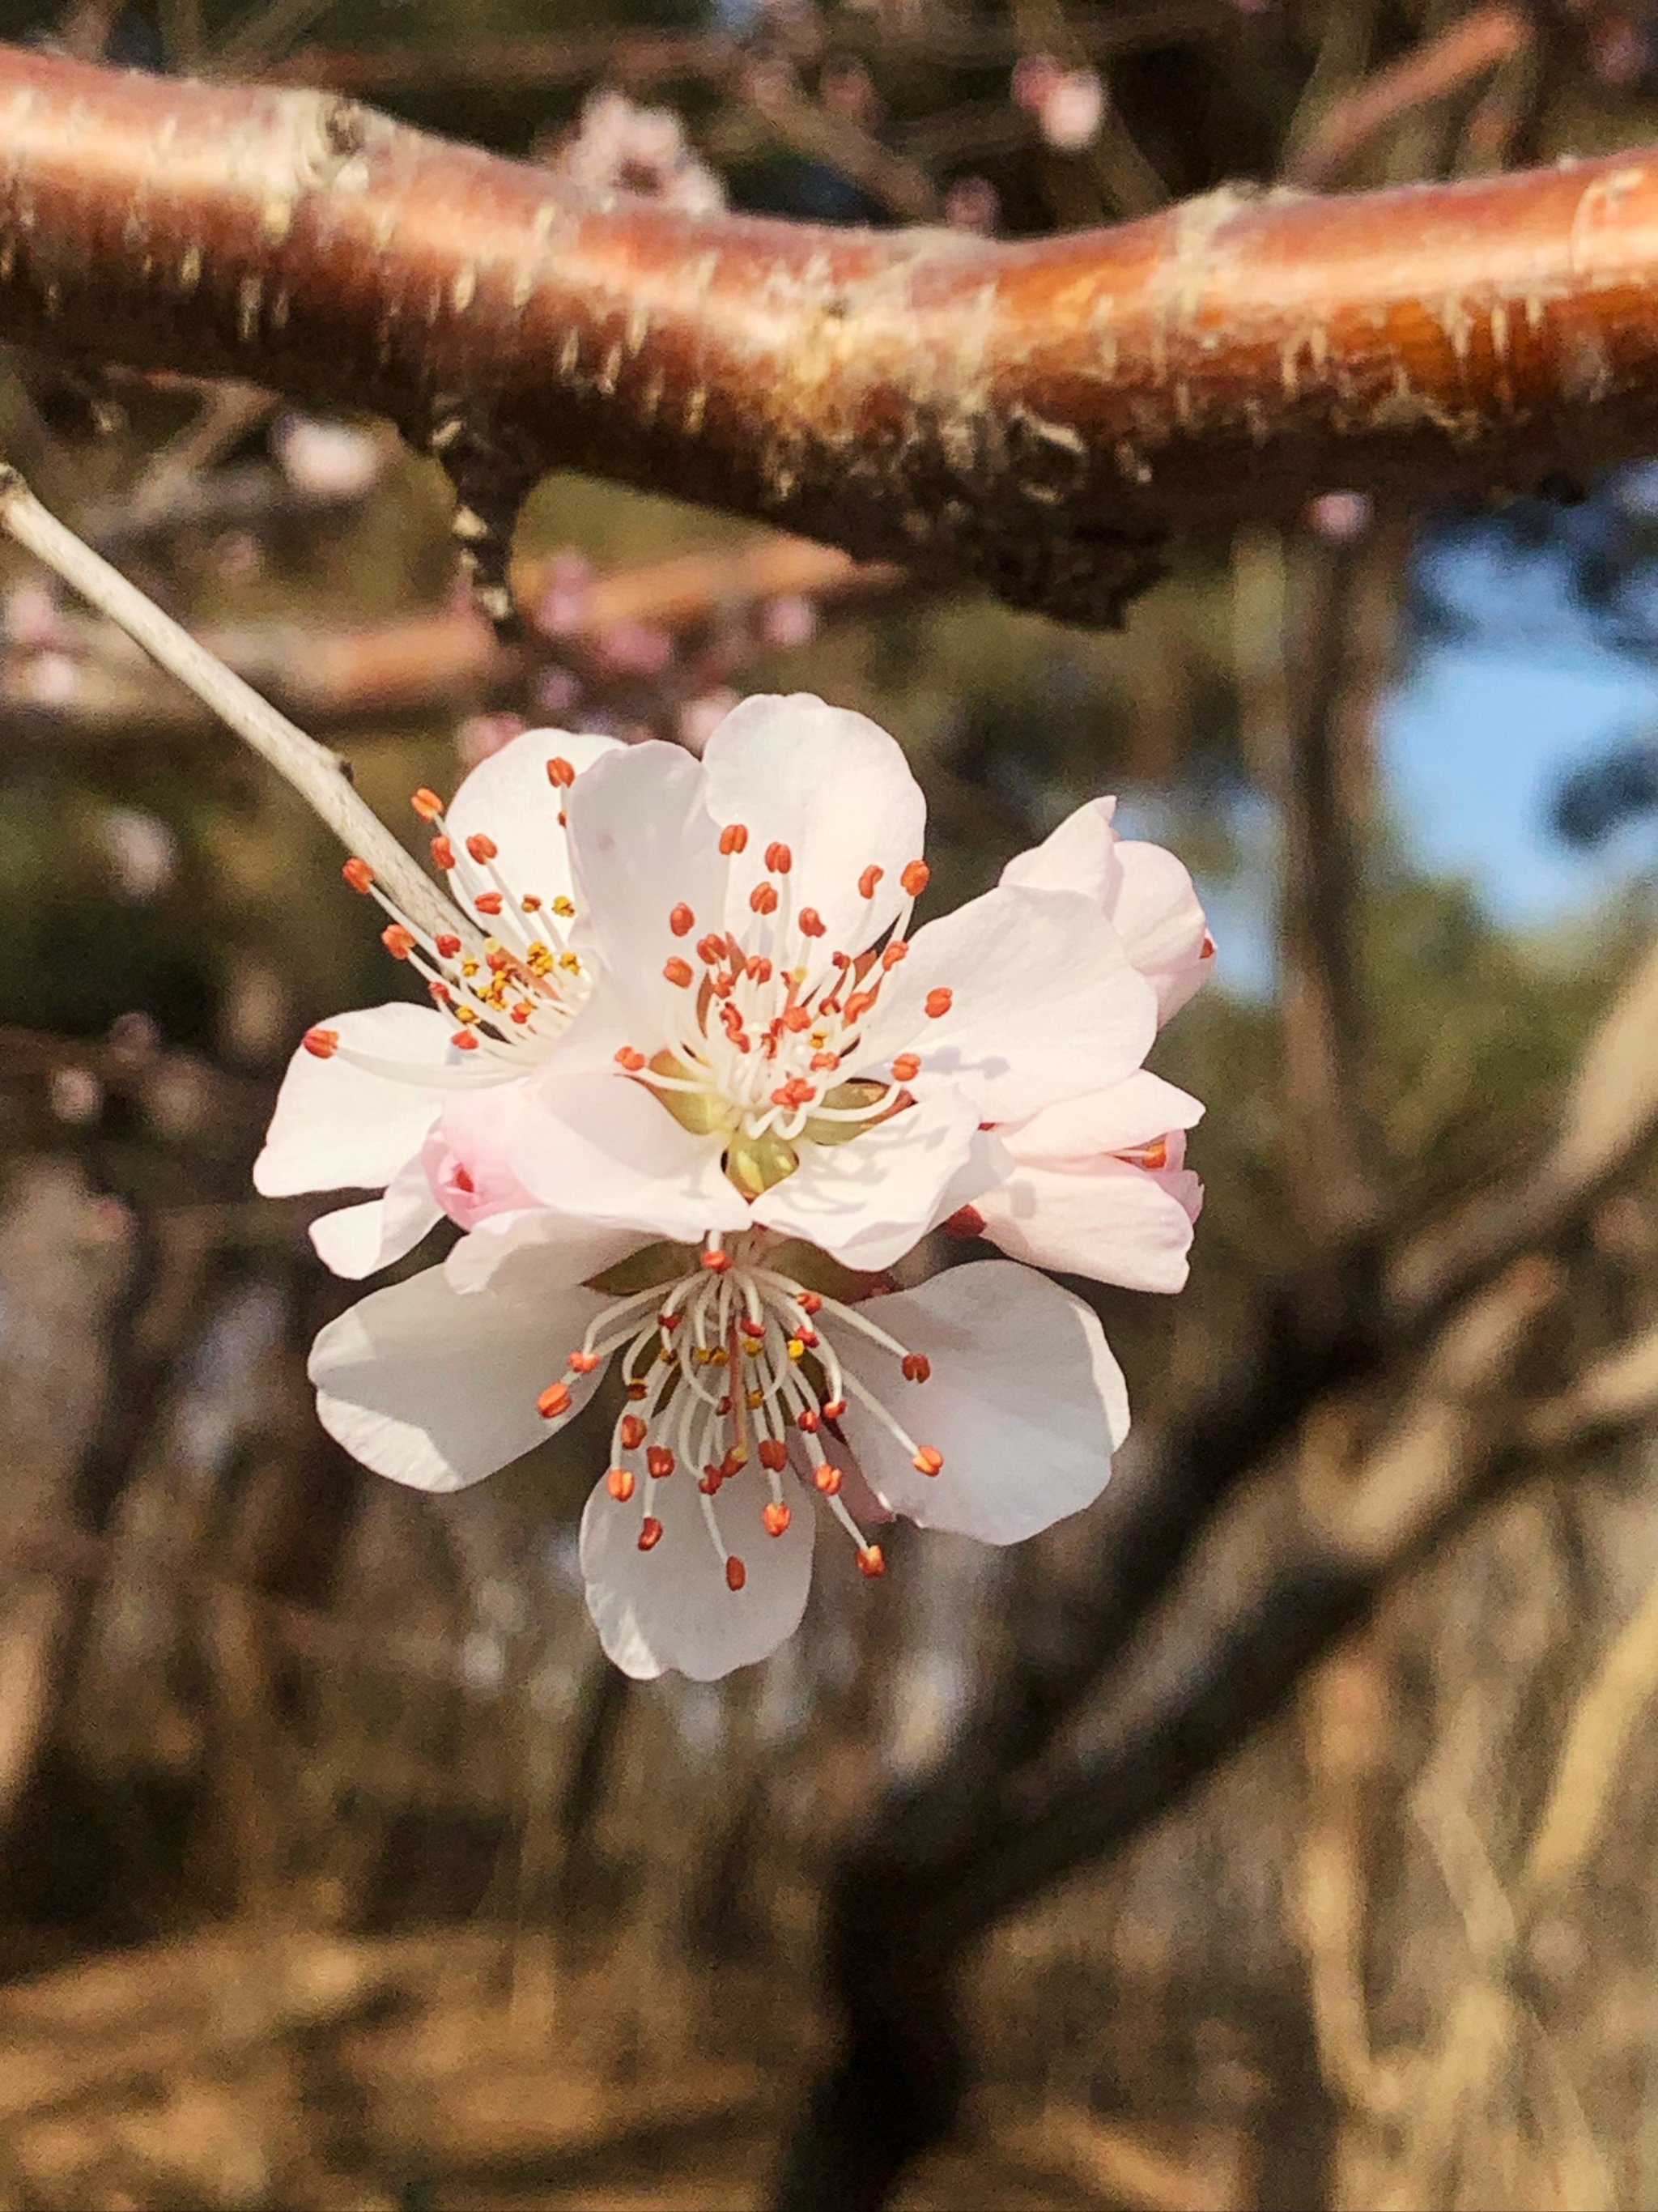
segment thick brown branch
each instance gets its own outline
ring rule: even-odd
[[[1639,153],[1508,178],[1335,199],[1229,191],[1115,229],[1009,245],[931,231],[872,234],[732,216],[694,218],[647,202],[581,200],[545,172],[422,136],[327,95],[158,80],[0,49],[0,103],[8,158],[0,189],[0,301],[10,339],[77,359],[247,378],[314,404],[378,409],[419,439],[485,439],[528,467],[575,465],[749,514],[935,575],[981,579],[1011,599],[1076,619],[1111,619],[1164,532],[1287,507],[1333,484],[1439,498],[1456,484],[1533,484],[1649,447],[1658,433],[1658,164]]]

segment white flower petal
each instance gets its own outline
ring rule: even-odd
[[[606,737],[539,728],[522,732],[475,768],[462,782],[446,811],[445,826],[459,854],[473,834],[485,834],[499,848],[494,867],[515,899],[533,894],[550,905],[555,897],[572,896],[572,875],[565,831],[559,821],[568,792],[549,781],[548,762],[554,757],[566,759],[580,775],[605,755],[623,750],[618,740]]]
[[[452,1287],[467,1293],[492,1288],[510,1292],[526,1279],[533,1284],[538,1270],[555,1261],[568,1281],[588,1281],[639,1249],[642,1239],[635,1230],[570,1218],[546,1208],[499,1214],[484,1219],[455,1245],[443,1265]]]
[[[783,1234],[802,1237],[854,1269],[877,1271],[891,1265],[960,1202],[964,1172],[982,1150],[975,1109],[951,1090],[941,1089],[841,1146],[802,1146],[799,1170],[754,1201],[753,1219]],[[963,1187],[970,1192],[995,1172],[994,1163],[981,1158]]]
[[[793,1510],[788,1528],[776,1539],[765,1533],[760,1515],[771,1493],[752,1469],[723,1486],[713,1503],[721,1537],[731,1554],[742,1559],[747,1577],[741,1590],[732,1592],[703,1522],[700,1492],[683,1469],[651,1488],[650,1510],[663,1524],[662,1539],[647,1553],[637,1547],[646,1502],[639,1492],[624,1504],[612,1498],[602,1481],[590,1495],[581,1522],[580,1555],[588,1605],[607,1656],[630,1677],[647,1680],[670,1668],[707,1681],[766,1657],[799,1626],[810,1585],[815,1516],[799,1486],[786,1480],[785,1494]]]
[[[922,1068],[911,1090],[943,1079],[957,1085],[987,1121],[1023,1119],[1055,1101],[1111,1085],[1139,1066],[1155,1036],[1157,1007],[1153,991],[1131,964],[1115,931],[1087,900],[1072,893],[998,888],[921,929],[911,941],[908,957],[888,977],[857,1057],[859,1071],[882,1072],[901,1051],[919,1053]],[[935,988],[950,992],[949,1009],[938,1019],[926,1018],[925,1002]]]
[[[972,1201],[986,1237],[1014,1259],[1141,1291],[1169,1293],[1184,1287],[1201,1188],[1195,1176],[1184,1170],[1158,1174],[1108,1157],[1087,1170],[1063,1170],[1035,1163],[1018,1166],[1008,1178]]]
[[[1172,1130],[1192,1128],[1203,1116],[1201,1103],[1143,1068],[1106,1090],[1089,1092],[1051,1105],[1025,1121],[1001,1127],[999,1133],[1013,1160],[1077,1164],[1152,1142]]]
[[[570,1218],[604,1222],[677,1241],[700,1242],[705,1231],[738,1229],[748,1224],[748,1207],[720,1169],[721,1141],[688,1133],[647,1090],[619,1073],[556,1075],[548,1066],[526,1090],[526,1103],[501,1140],[501,1152],[524,1186],[542,1203]]]
[[[726,926],[741,933],[750,927],[749,893],[767,875],[765,852],[774,841],[790,847],[793,911],[812,906],[825,923],[824,948],[859,951],[890,927],[906,902],[902,871],[922,856],[926,819],[924,798],[896,740],[869,719],[808,694],[750,696],[732,710],[712,733],[704,752],[708,808],[717,826],[739,822],[750,830],[749,844],[732,864]],[[863,899],[859,881],[872,865],[882,871],[872,900]]]
[[[1111,917],[1134,964],[1149,978],[1158,994],[1160,1021],[1166,1022],[1197,990],[1208,971],[1206,920],[1187,870],[1172,853],[1149,842],[1126,840],[1116,848],[1122,883]]]
[[[322,1026],[337,1030],[343,1046],[377,1059],[407,1064],[412,1072],[409,1082],[355,1068],[338,1054],[324,1060],[301,1047],[289,1060],[264,1144],[253,1169],[254,1187],[264,1195],[282,1196],[337,1188],[383,1188],[419,1150],[436,1115],[455,1095],[452,1089],[420,1083],[419,1070],[445,1066],[452,1024],[431,1008],[395,1002],[336,1016]]]
[[[361,1279],[410,1253],[443,1215],[433,1194],[419,1156],[401,1168],[381,1197],[325,1214],[312,1223],[309,1234],[319,1255],[333,1273],[347,1279]]]
[[[1004,869],[999,882],[1008,886],[1075,891],[1087,896],[1108,911],[1120,888],[1121,874],[1114,858],[1121,841],[1113,823],[1117,801],[1113,796],[1088,800],[1060,824],[1042,844],[1015,857]]]
[[[891,1408],[919,1442],[943,1454],[944,1469],[933,1478],[922,1475],[880,1421],[853,1396],[841,1425],[873,1488],[889,1506],[920,1523],[1000,1544],[1022,1540],[1093,1502],[1108,1477],[1112,1452],[1127,1433],[1128,1407],[1123,1379],[1096,1316],[1082,1302],[1040,1274],[998,1260],[955,1268],[919,1288],[872,1302],[869,1317],[932,1363],[932,1378],[918,1385],[896,1380],[896,1362],[853,1330],[835,1328],[834,1343],[843,1364]]]
[[[596,1387],[603,1370],[589,1376],[565,1376],[564,1361],[606,1301],[570,1282],[556,1263],[547,1266],[533,1297],[519,1284],[511,1291],[457,1291],[439,1267],[371,1294],[322,1330],[313,1346],[309,1365],[322,1424],[353,1455],[377,1472],[424,1491],[446,1492],[465,1487],[520,1456],[564,1422],[544,1420],[536,1401],[548,1383],[566,1378],[572,1394],[571,1419]]]

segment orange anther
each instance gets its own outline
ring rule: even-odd
[[[727,857],[743,852],[747,846],[749,834],[746,826],[740,823],[727,824],[721,831],[719,841],[719,852]]]
[[[902,1372],[906,1380],[914,1382],[924,1382],[929,1379],[932,1372],[930,1362],[925,1354],[910,1352],[905,1355],[902,1362]]]
[[[374,880],[374,872],[367,861],[354,856],[344,863],[342,871],[343,879],[353,890],[361,894],[367,894]]]
[[[450,1042],[454,1048],[462,1051],[475,1051],[479,1048],[477,1036],[467,1028],[462,1028],[452,1034]]]
[[[302,1040],[304,1048],[313,1056],[325,1060],[334,1055],[338,1045],[340,1036],[336,1030],[322,1026],[315,1026],[307,1030]]]
[[[859,889],[860,896],[866,900],[872,899],[879,883],[883,878],[884,872],[878,866],[872,864],[864,870],[859,878]]]
[[[845,1017],[848,1024],[857,1024],[877,1003],[878,994],[873,991],[859,991],[852,994],[846,1004]]]
[[[867,1579],[874,1580],[880,1577],[884,1573],[884,1562],[880,1546],[871,1544],[861,1548],[857,1554],[859,1571]]]
[[[821,1310],[823,1302],[821,1295],[809,1290],[804,1290],[799,1292],[796,1302],[803,1312],[809,1316],[814,1316]]]
[[[925,861],[918,859],[906,865],[901,874],[901,882],[903,890],[910,898],[918,898],[925,890],[930,878],[930,871]]]
[[[840,1054],[829,1051],[819,1051],[813,1054],[809,1064],[813,1072],[833,1072],[840,1066]]]
[[[646,1424],[640,1417],[630,1414],[623,1417],[619,1427],[619,1438],[623,1449],[635,1450],[644,1441],[647,1432]]]
[[[726,1478],[720,1465],[709,1464],[705,1466],[697,1485],[699,1491],[706,1495],[712,1496],[716,1494]]]
[[[547,761],[546,769],[550,782],[556,787],[567,788],[574,782],[576,773],[574,765],[564,757],[553,757]]]
[[[929,991],[924,1002],[924,1011],[928,1018],[937,1019],[948,1013],[953,1003],[953,993],[947,988],[939,987]]]
[[[632,1472],[624,1468],[616,1468],[610,1470],[606,1477],[606,1486],[610,1495],[618,1502],[625,1503],[633,1496],[635,1486],[635,1479]]]
[[[689,933],[695,925],[695,914],[689,906],[682,902],[675,905],[671,912],[669,919],[671,930],[676,936],[683,937]]]
[[[586,1350],[577,1350],[568,1354],[567,1364],[571,1370],[583,1376],[595,1371],[602,1363],[599,1355]]]
[[[919,1073],[920,1063],[920,1056],[913,1053],[906,1053],[893,1060],[891,1072],[893,1079],[899,1084],[908,1083]]]
[[[937,1476],[944,1464],[943,1455],[932,1447],[922,1446],[918,1448],[914,1456],[913,1463],[920,1473],[927,1477]]]
[[[708,966],[718,965],[724,957],[725,945],[722,937],[710,933],[700,939],[695,948],[699,957]]]
[[[902,939],[895,939],[889,943],[883,951],[881,963],[884,972],[889,972],[908,957],[908,943]]]
[[[823,937],[826,931],[826,926],[815,908],[808,907],[802,909],[798,918],[799,927],[804,935],[812,938]]]
[[[734,1593],[742,1590],[746,1579],[746,1571],[743,1561],[738,1556],[732,1555],[726,1560],[725,1575],[728,1589]]]
[[[793,1034],[799,1034],[811,1027],[813,1018],[806,1008],[797,1004],[787,1006],[781,1018],[784,1028]]]
[[[404,960],[408,958],[415,945],[416,940],[411,932],[400,925],[393,924],[388,926],[381,933],[381,941],[395,959]]]
[[[638,1549],[646,1552],[652,1550],[660,1540],[664,1532],[661,1521],[654,1516],[647,1516],[642,1522],[637,1540]]]
[[[780,874],[787,874],[792,867],[792,851],[787,844],[780,841],[774,841],[767,846],[765,855],[765,865],[770,872]]]
[[[617,1050],[614,1056],[616,1064],[630,1073],[641,1072],[647,1065],[646,1056],[636,1049],[624,1046]]]
[[[693,980],[693,971],[688,963],[677,956],[669,958],[664,964],[663,974],[665,980],[678,988],[689,988]]]
[[[495,842],[483,832],[470,835],[465,841],[467,852],[473,860],[482,866],[497,857],[499,849]]]
[[[762,1522],[768,1534],[774,1538],[781,1537],[790,1524],[792,1516],[788,1505],[777,1502],[768,1502],[762,1510]]]
[[[726,1271],[732,1264],[729,1256],[722,1250],[708,1249],[704,1250],[701,1256],[701,1265],[711,1273],[719,1273]]]
[[[539,896],[533,894],[526,894],[520,898],[519,902],[522,910],[526,913],[537,913],[542,908],[544,902]]]
[[[759,915],[768,915],[776,911],[780,902],[777,891],[772,884],[762,882],[755,885],[750,895],[750,909]]]
[[[820,1493],[830,1497],[837,1495],[841,1489],[843,1479],[841,1471],[826,1461],[818,1465],[814,1473],[814,1482]]]
[[[676,1464],[674,1453],[665,1447],[652,1446],[647,1449],[646,1455],[647,1471],[653,1480],[664,1480],[672,1474]]]
[[[774,972],[773,964],[769,960],[761,956],[751,956],[745,963],[744,972],[749,980],[762,984],[770,981]]]
[[[417,816],[423,821],[431,822],[439,817],[443,811],[443,802],[437,793],[428,787],[421,787],[411,794],[411,805]]]
[[[440,958],[450,959],[455,957],[462,950],[461,940],[458,936],[448,933],[438,935],[434,941],[436,950]]]
[[[479,894],[472,902],[480,914],[492,917],[499,915],[502,910],[503,898],[501,893],[494,891]]]
[[[447,836],[439,836],[432,839],[430,848],[434,862],[441,870],[448,872],[456,866],[456,858],[452,843]]]
[[[427,988],[429,994],[440,1006],[451,1003],[452,994],[448,986],[441,981],[434,979],[428,981]]]
[[[572,1403],[571,1393],[567,1384],[561,1380],[547,1387],[537,1398],[537,1409],[544,1419],[551,1419],[560,1417],[569,1410]]]
[[[839,1419],[847,1411],[847,1401],[843,1397],[824,1401],[821,1410],[824,1418],[832,1421]]]
[[[786,1445],[779,1439],[763,1437],[758,1444],[758,1455],[762,1466],[773,1472],[781,1472],[787,1465],[787,1453]]]
[[[1199,959],[1206,960],[1213,957],[1216,951],[1215,943],[1212,937],[1206,932],[1199,954]]]

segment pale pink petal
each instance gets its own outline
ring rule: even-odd
[[[1120,890],[1121,874],[1115,854],[1121,841],[1112,823],[1117,803],[1114,796],[1088,800],[1070,816],[1041,844],[1015,857],[1005,868],[999,881],[1005,885],[1035,889],[1072,890],[1087,896],[1108,913]]]
[[[1119,937],[1096,907],[1075,893],[998,888],[917,932],[905,960],[888,977],[857,1055],[858,1072],[878,1073],[904,1051],[920,1055],[920,1073],[908,1085],[919,1097],[928,1085],[944,1080],[958,1087],[985,1121],[1019,1120],[1060,1099],[1109,1086],[1139,1066],[1156,1035],[1156,1000],[1151,988],[1129,963]],[[929,996],[948,992],[947,1009],[938,1019],[925,1013]]]
[[[902,871],[922,856],[926,816],[923,796],[896,742],[866,716],[801,695],[750,696],[732,710],[710,737],[704,753],[708,808],[716,825],[740,823],[750,832],[746,848],[732,862],[725,926],[742,935],[752,930],[749,893],[767,874],[766,854],[774,842],[789,847],[792,912],[814,907],[825,926],[823,947],[860,951],[889,927],[906,904]],[[872,898],[865,900],[859,881],[872,866],[881,872]]]
[[[546,1267],[532,1297],[520,1283],[511,1291],[458,1291],[437,1267],[370,1295],[322,1330],[313,1346],[309,1365],[322,1425],[352,1455],[377,1472],[423,1491],[448,1492],[475,1483],[529,1450],[580,1410],[603,1374],[566,1376],[565,1359],[606,1301],[568,1280],[556,1263]],[[570,1411],[560,1420],[544,1421],[536,1402],[544,1388],[564,1378],[571,1392]]]
[[[469,837],[485,836],[498,848],[493,867],[515,900],[531,894],[550,906],[556,897],[572,896],[572,876],[565,832],[559,821],[568,792],[549,780],[548,762],[555,757],[568,763],[580,775],[605,755],[623,750],[615,738],[550,729],[525,730],[483,761],[462,782],[446,812],[446,829],[459,854],[464,853]],[[458,888],[495,889],[498,886],[471,857],[462,864]]]
[[[434,1196],[419,1156],[399,1170],[381,1197],[325,1214],[312,1223],[309,1233],[314,1247],[330,1270],[346,1279],[360,1279],[401,1258],[414,1249],[443,1215]]]
[[[253,1175],[254,1187],[264,1195],[281,1196],[338,1188],[383,1188],[420,1148],[438,1110],[456,1094],[440,1082],[422,1083],[422,1072],[445,1070],[452,1024],[430,1008],[395,1002],[337,1016],[319,1026],[337,1031],[343,1047],[380,1060],[408,1066],[410,1080],[357,1068],[338,1054],[320,1060],[301,1047],[290,1061]]]
[[[981,1139],[976,1109],[957,1092],[943,1089],[841,1146],[801,1146],[799,1170],[754,1201],[753,1219],[783,1234],[801,1237],[855,1269],[873,1272],[889,1267],[997,1170]]]
[[[889,1506],[920,1523],[999,1544],[1019,1541],[1093,1502],[1108,1477],[1112,1453],[1129,1427],[1126,1388],[1096,1316],[1080,1300],[1040,1274],[1001,1260],[954,1268],[919,1288],[870,1302],[869,1318],[932,1363],[930,1380],[904,1383],[891,1357],[841,1325],[833,1340],[845,1367],[889,1406],[918,1443],[944,1455],[941,1473],[922,1475],[883,1424],[853,1395],[841,1425],[873,1487]]]
[[[1207,975],[1212,952],[1204,912],[1187,869],[1170,852],[1148,842],[1123,841],[1116,850],[1122,878],[1119,895],[1110,915],[1133,962],[1157,991],[1160,1021],[1166,1022],[1195,992]]]
[[[1193,1229],[1201,1201],[1201,1184],[1190,1171],[1179,1169],[1157,1173],[1108,1157],[1088,1169],[1065,1170],[1035,1163],[1019,1166],[1005,1181],[972,1201],[985,1237],[1016,1260],[1145,1291],[1176,1292],[1186,1284]]]
[[[495,1215],[520,1212],[536,1203],[503,1158],[495,1133],[519,1111],[514,1095],[517,1086],[508,1085],[476,1102],[478,1110],[471,1117],[452,1123],[441,1115],[427,1136],[418,1162],[435,1204],[464,1231],[471,1231]],[[464,1155],[458,1145],[462,1139],[467,1146]]]
[[[1194,1127],[1205,1111],[1199,1102],[1143,1068],[1104,1091],[1092,1091],[1051,1105],[1025,1121],[1000,1127],[998,1133],[1013,1160],[1075,1164],[1151,1143],[1170,1131]]]
[[[650,1679],[670,1669],[707,1681],[766,1657],[799,1626],[809,1590],[815,1516],[808,1499],[792,1481],[785,1480],[793,1516],[780,1538],[768,1535],[760,1516],[771,1492],[754,1469],[724,1485],[712,1503],[726,1550],[744,1565],[744,1586],[733,1592],[704,1523],[701,1492],[683,1468],[666,1480],[641,1488],[626,1504],[613,1498],[602,1481],[590,1495],[581,1522],[580,1553],[587,1603],[607,1656],[634,1679]],[[640,1550],[638,1538],[647,1508],[663,1525],[662,1537],[649,1551]]]
[[[443,1265],[452,1288],[467,1292],[486,1289],[535,1295],[537,1284],[550,1265],[568,1282],[588,1282],[641,1248],[637,1231],[568,1217],[543,1207],[491,1216],[457,1243]],[[683,1271],[683,1260],[677,1269],[665,1268],[665,1274]]]

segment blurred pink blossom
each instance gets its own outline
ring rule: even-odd
[[[1000,216],[999,197],[991,181],[980,175],[969,175],[956,179],[949,188],[945,201],[945,219],[951,227],[975,234],[988,235],[995,231]]]
[[[273,429],[271,442],[278,464],[288,482],[297,489],[320,499],[350,500],[362,496],[372,489],[382,471],[386,450],[381,441],[370,433],[350,425],[294,415],[284,415]]]
[[[728,689],[718,688],[685,703],[680,709],[677,722],[677,732],[681,744],[699,757],[714,730],[738,702],[738,694]]]
[[[463,767],[470,770],[504,748],[527,726],[523,716],[511,711],[477,714],[466,718],[457,730],[454,742],[457,757]]]
[[[607,627],[594,641],[596,654],[607,669],[616,673],[649,678],[661,675],[672,662],[676,648],[671,634],[656,625],[626,620]]]
[[[766,602],[760,616],[760,636],[766,645],[776,647],[798,647],[811,641],[818,628],[818,612],[815,601],[803,595],[785,593]]]
[[[659,199],[689,213],[717,212],[726,204],[723,183],[688,144],[680,118],[668,108],[640,106],[617,90],[602,89],[589,94],[574,131],[559,143],[550,165],[570,181],[598,191],[624,190]]]

